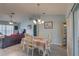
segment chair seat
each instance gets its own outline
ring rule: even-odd
[[[31,48],[34,46],[31,44],[28,46]]]

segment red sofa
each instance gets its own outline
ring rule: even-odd
[[[4,36],[6,37],[2,39],[2,48],[4,48],[17,44],[21,42],[21,40],[24,36],[24,34],[20,34],[22,33],[18,34],[13,34],[9,36]]]

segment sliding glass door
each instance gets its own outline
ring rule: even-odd
[[[75,56],[78,56],[79,54],[79,4],[77,4],[73,12],[73,28],[74,26],[73,31],[74,29],[73,34],[74,32],[73,39],[74,37],[73,43],[74,47],[73,45],[74,52],[73,50]]]
[[[68,55],[74,56],[78,56],[79,54],[79,4],[74,4],[74,5],[69,16],[67,20],[67,51]]]

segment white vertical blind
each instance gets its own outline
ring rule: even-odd
[[[10,25],[6,25],[6,35],[9,35],[13,34],[14,27]]]
[[[9,35],[13,34],[14,30],[14,26],[12,25],[1,25],[0,23],[0,33],[2,33],[4,35]]]

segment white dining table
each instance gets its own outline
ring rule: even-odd
[[[33,37],[35,38],[31,39],[33,43],[34,48],[35,47],[37,47],[40,48],[38,47],[45,48],[47,44],[47,40],[41,37]],[[27,41],[30,41],[30,39],[23,38],[24,45],[26,45]]]
[[[36,46],[39,47],[45,48],[45,47],[47,44],[47,40],[43,38],[39,37],[35,37],[33,41]]]

